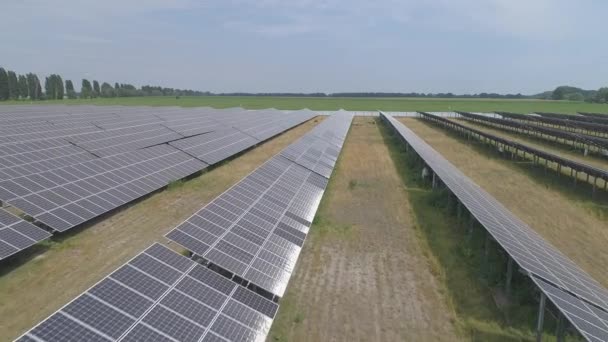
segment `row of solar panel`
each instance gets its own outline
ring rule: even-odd
[[[0,208],[0,260],[16,253],[26,248],[30,247],[36,243],[50,237],[51,234],[16,216]]]
[[[301,249],[342,146],[352,119],[352,114],[341,113],[328,118],[303,137],[289,146],[169,233],[167,237],[195,253],[269,292],[279,296],[283,295]],[[319,161],[323,156],[325,161],[323,172],[319,172]],[[315,163],[304,157],[309,155],[317,158]]]
[[[258,341],[265,339],[278,308],[277,304],[213,271],[158,244],[149,248],[19,338],[18,341]],[[196,254],[200,248],[216,252],[204,254],[208,261],[237,273],[245,274],[263,285],[265,280],[287,282],[327,184],[328,179],[278,154],[253,172],[168,234],[169,238],[186,239]],[[327,120],[319,125],[343,131],[334,135],[344,137],[353,115],[343,114]],[[336,149],[341,149],[344,140],[334,139]],[[248,273],[246,267],[256,269],[258,273]],[[334,121],[344,121],[339,126]]]
[[[97,341],[156,341],[160,342],[181,341],[187,342],[208,341],[260,341],[266,336],[278,308],[277,304],[178,254],[159,244],[155,244],[150,247],[22,336],[17,341],[60,341],[64,342]]]
[[[95,132],[58,138],[31,140],[20,143],[0,144],[0,192],[0,199],[17,208],[54,230],[62,232],[165,186],[171,181],[183,178],[236,154],[315,116],[310,110],[285,113],[278,111],[248,111],[232,109],[226,111],[228,118],[222,117],[223,112],[214,110],[201,117],[195,117],[199,113],[190,111],[170,120],[139,112],[133,120],[112,116],[104,126],[130,124],[136,125]],[[164,125],[189,123],[191,128],[181,127],[186,131],[192,128],[194,119],[199,124],[206,123],[207,127],[197,126],[197,132],[211,132],[186,138],[164,126],[148,122],[162,120]],[[248,129],[260,138],[254,137],[218,122],[228,120]],[[0,239],[7,246],[0,260],[12,254],[14,244]],[[67,123],[60,125],[57,130],[52,130],[54,124],[46,123],[47,133],[63,131]],[[41,228],[39,236],[49,237]],[[219,115],[217,119],[210,120],[210,115]],[[182,112],[174,110],[165,114]]]
[[[608,310],[608,291],[569,259],[547,242],[531,228],[514,215],[493,197],[478,186],[424,141],[402,123],[387,115],[382,115],[399,134],[406,143],[413,148],[416,152],[461,202],[476,219],[508,253],[519,266],[531,275],[560,288],[582,299],[599,307],[604,311]],[[587,318],[592,320],[587,323],[605,327],[605,335],[601,336],[608,339],[608,328],[597,315]],[[568,308],[559,307],[567,316]]]

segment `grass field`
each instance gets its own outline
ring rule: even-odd
[[[372,111],[376,110],[393,111],[449,111],[456,110],[482,112],[503,111],[526,113],[537,111],[568,113],[574,113],[578,111],[597,112],[608,112],[608,105],[566,101],[467,99],[434,99],[412,98],[330,98],[308,97],[259,97],[251,96],[243,97],[207,96],[205,97],[182,97],[178,99],[171,97],[145,97],[97,99],[84,100],[40,101],[35,102],[25,101],[9,101],[0,103],[5,104],[29,104],[120,105],[171,106],[193,107],[200,106],[209,106],[217,108],[235,107],[239,106],[251,109],[271,108],[284,109],[294,109],[307,108],[315,110],[336,110],[342,108],[348,110]]]

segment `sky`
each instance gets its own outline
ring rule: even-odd
[[[368,91],[389,92],[451,92],[456,94],[487,92],[533,94],[568,84],[591,90],[608,85],[608,49],[605,19],[608,9],[608,0],[376,0],[5,0],[0,4],[0,66],[20,73],[35,72],[42,78],[55,72],[79,86],[81,78],[140,85],[148,84],[216,92],[332,92]]]

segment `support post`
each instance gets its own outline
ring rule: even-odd
[[[448,190],[447,197],[448,195],[447,206],[448,211],[451,215],[451,210],[452,204],[451,206],[452,199],[452,195]]]
[[[560,311],[559,313],[558,320],[556,330],[556,336],[557,342],[564,342],[565,338],[565,323],[566,323],[563,315]]]
[[[473,235],[474,221],[474,217],[471,213],[469,217],[468,235],[468,239],[469,241],[471,240]]]
[[[462,216],[462,205],[460,201],[457,201],[457,217],[458,221],[460,221]]]
[[[541,292],[539,307],[537,326],[536,332],[537,334],[536,342],[541,342],[542,340],[543,329],[544,319],[545,306],[546,302],[546,297],[544,293],[545,292]]]
[[[486,265],[487,265],[489,257],[490,247],[490,240],[491,240],[489,232],[488,234],[487,232],[486,236],[484,248],[484,261]]]
[[[432,174],[432,188],[435,189],[437,185],[436,178],[436,173],[432,171],[431,170]]]
[[[513,260],[509,255],[508,257],[507,270],[505,287],[505,291],[507,298],[510,298],[511,290],[511,285],[513,270]]]

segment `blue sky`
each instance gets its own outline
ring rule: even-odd
[[[531,94],[567,84],[593,89],[608,85],[608,49],[604,19],[608,13],[608,2],[600,0],[400,0],[296,0],[290,1],[264,0],[2,0],[0,17],[1,65],[20,73],[32,71],[43,77],[51,73],[58,73],[79,85],[83,77],[101,81],[159,85],[219,92],[329,92],[352,91],[441,92],[467,93],[490,92]]]

